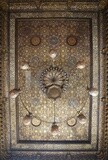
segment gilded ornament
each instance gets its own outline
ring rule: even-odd
[[[30,114],[26,115],[23,119],[23,121],[24,125],[28,126],[29,124],[30,126],[32,118]]]
[[[83,113],[81,113],[77,116],[79,123],[84,124],[88,121],[87,120]]]
[[[33,46],[38,46],[41,42],[41,38],[39,36],[35,36],[31,38],[30,41]]]
[[[76,118],[72,118],[68,120],[67,121],[68,126],[72,127],[76,125],[77,121],[77,119]]]
[[[57,125],[55,121],[52,125],[51,130],[51,131],[53,134],[57,134],[59,129],[58,125]]]
[[[40,121],[37,117],[33,117],[31,121],[31,124],[35,127],[37,127],[41,125],[41,119]]]
[[[75,46],[77,44],[77,40],[75,36],[71,35],[68,37],[67,38],[67,44],[71,46]]]

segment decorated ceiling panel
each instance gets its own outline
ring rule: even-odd
[[[55,18],[49,17],[45,17],[45,13],[42,18],[36,18],[36,13],[32,19],[30,15],[25,14],[19,15],[13,13],[11,16],[10,27],[10,109],[11,125],[10,129],[11,133],[11,148],[15,150],[19,149],[28,150],[42,150],[46,151],[53,150],[81,150],[96,150],[100,141],[96,140],[101,129],[97,127],[98,125],[98,120],[99,112],[97,112],[98,108],[98,103],[97,103],[99,87],[98,84],[98,56],[97,51],[98,45],[98,41],[96,37],[97,33],[95,28],[97,21],[91,14],[88,14],[88,19],[84,14],[73,17],[71,15],[67,18],[65,18],[65,13],[61,18],[61,13],[55,14]],[[18,97],[16,98],[15,92],[18,92]],[[94,25],[91,22],[91,18],[93,18]],[[91,31],[91,24],[93,28]],[[94,46],[91,46],[93,42]]]
[[[86,160],[102,160],[100,159],[106,160],[107,154],[107,106],[105,105],[107,101],[104,83],[105,79],[103,75],[105,70],[105,59],[107,48],[102,49],[104,47],[102,39],[103,33],[103,14],[97,11],[103,8],[107,2],[106,1],[91,0],[61,1],[39,1],[41,0],[31,1],[27,0],[17,1],[10,0],[9,16],[6,12],[7,3],[1,3],[4,7],[5,11],[1,15],[4,16],[0,27],[5,29],[1,36],[2,42],[0,48],[1,53],[5,53],[0,59],[0,70],[2,67],[2,72],[0,76],[0,80],[3,84],[0,89],[2,92],[0,95],[3,99],[0,106],[0,121],[1,129],[0,136],[1,140],[0,145],[0,158],[10,160],[14,160],[29,159],[34,160],[47,159]]]
[[[91,106],[89,106],[90,102],[88,93],[87,89],[87,85],[89,85],[90,73],[92,77],[92,73],[90,71],[90,54],[93,55],[90,52],[90,36],[89,21],[85,20],[78,20],[52,19],[46,19],[39,20],[33,19],[19,20],[17,22],[16,35],[18,43],[16,45],[17,49],[16,53],[18,58],[18,86],[21,90],[21,99],[28,109],[32,112],[34,117],[38,117],[42,124],[38,127],[27,127],[23,125],[23,118],[26,113],[25,109],[20,100],[18,100],[19,120],[19,135],[20,139],[28,140],[88,140],[89,136],[88,133],[90,125],[89,118],[88,119],[86,124],[82,125],[78,122],[77,117],[78,112],[83,112],[88,118],[91,111],[89,111]],[[61,96],[56,99],[55,101],[49,97],[53,96],[56,98],[56,92],[54,96],[49,89],[47,92],[47,87],[52,86],[54,80],[54,86],[63,85]],[[51,125],[54,120],[54,118],[59,127],[59,131],[58,135],[54,136],[51,131]],[[78,61],[85,61],[87,67],[83,69],[85,70],[76,69]],[[25,71],[20,67],[24,65],[24,61],[30,64],[30,70]],[[68,120],[73,120],[73,127],[69,127]],[[57,55],[53,61],[52,57],[55,53]],[[55,107],[55,118],[54,115],[54,105]],[[33,118],[33,123],[35,123],[35,118]]]

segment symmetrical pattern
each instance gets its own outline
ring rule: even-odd
[[[10,90],[16,87],[20,88],[23,92],[21,94],[21,98],[24,103],[33,114],[37,115],[41,118],[42,122],[40,126],[36,128],[31,125],[27,127],[23,125],[23,118],[27,113],[18,97],[17,103],[12,99],[10,99],[10,104],[11,110],[10,114],[11,118],[11,149],[17,150],[17,149],[42,151],[43,150],[65,151],[80,150],[84,149],[89,150],[97,150],[97,143],[98,123],[97,119],[98,113],[97,97],[93,98],[93,106],[89,96],[85,87],[87,84],[85,80],[87,80],[88,84],[92,86],[92,76],[94,76],[93,80],[93,84],[97,89],[98,75],[98,57],[97,53],[98,43],[97,20],[96,18],[97,14],[89,14],[85,15],[84,13],[80,14],[73,15],[70,13],[68,18],[63,18],[68,15],[64,12],[53,13],[55,18],[52,18],[52,14],[46,12],[39,17],[38,13],[28,14],[30,13],[23,13],[19,14],[12,13],[10,21],[10,45],[11,49],[10,60]],[[73,108],[80,110],[80,107],[87,106],[83,108],[84,115],[86,115],[87,119],[87,123],[81,126],[79,122],[72,127],[68,126],[66,122],[60,124],[60,135],[56,136],[52,136],[51,131],[51,126],[53,119],[53,110],[52,106],[53,104],[51,99],[46,100],[46,95],[41,91],[40,86],[40,78],[44,69],[51,65],[52,61],[50,55],[52,49],[56,51],[57,55],[55,59],[54,63],[64,69],[66,73],[70,73],[70,86],[67,91],[63,93],[63,97],[57,102],[57,110],[56,121],[58,117],[59,118],[57,122],[65,121],[69,116],[74,114],[77,112]],[[84,57],[86,63],[86,67],[83,71],[76,69],[76,65],[78,60],[83,60]],[[73,43],[67,43],[67,38],[70,34],[74,36],[77,41],[74,45],[69,45]],[[29,65],[31,69],[26,71],[22,70],[22,67],[25,62]],[[92,46],[90,42],[91,38],[94,45],[92,53],[91,46]],[[91,23],[93,17],[93,25],[92,23],[93,30],[90,29]],[[84,99],[88,100],[86,104],[82,103]],[[91,63],[93,61],[93,68],[90,69]],[[68,97],[72,94],[72,98]],[[78,133],[76,137],[74,133]],[[63,30],[61,35],[60,32],[61,30]],[[51,123],[46,123],[46,121],[51,122]],[[101,128],[99,128],[99,129],[101,133]],[[77,28],[81,27],[80,30]],[[75,98],[73,101],[73,96]],[[70,133],[73,131],[73,134]],[[101,118],[100,123],[101,125]]]
[[[39,128],[27,127],[23,125],[23,117],[26,112],[19,100],[18,102],[19,114],[19,122],[17,122],[19,125],[19,139],[24,140],[72,140],[87,140],[89,136],[88,133],[88,129],[90,126],[89,113],[89,96],[87,90],[87,85],[89,85],[89,78],[91,73],[89,73],[90,67],[90,49],[89,42],[90,44],[89,22],[85,20],[81,21],[69,20],[49,20],[35,20],[29,19],[31,20],[19,20],[17,24],[18,30],[16,28],[17,44],[17,52],[16,52],[18,59],[18,87],[22,90],[21,96],[23,102],[31,112],[33,112],[35,116],[39,117],[44,123]],[[55,87],[63,85],[63,90],[67,89],[66,88],[65,84],[67,80],[69,75],[69,86],[66,91],[62,94],[60,99],[57,99],[56,104],[56,120],[59,124],[59,128],[60,133],[56,136],[52,137],[50,129],[51,124],[49,123],[53,122],[53,101],[49,99],[46,95],[42,93],[40,85],[44,85],[43,91],[46,92],[45,88],[50,86],[52,83],[52,81],[55,81]],[[87,116],[87,123],[82,126],[78,123],[75,127],[72,128],[66,125],[66,120],[72,117],[76,117],[77,111],[81,111]],[[77,37],[77,44],[74,46],[69,46],[66,40],[69,35],[73,35]],[[37,46],[31,45],[30,40],[34,34],[41,38],[41,43]],[[76,64],[79,60],[82,61],[84,60],[86,64],[86,68],[82,71],[81,71],[76,68]],[[54,67],[50,67],[53,63],[50,56],[50,51],[55,49],[57,56],[55,62]],[[27,72],[23,71],[20,68],[23,64],[24,61],[29,63],[31,68]],[[56,81],[54,74],[59,77]],[[81,32],[78,31],[81,25]],[[59,66],[58,70],[55,66]],[[56,95],[57,88],[55,88]],[[82,32],[84,33],[82,38]],[[47,91],[51,93],[50,90]],[[76,133],[77,131],[77,137],[75,133]],[[55,90],[53,88],[50,89]]]
[[[103,142],[103,147],[96,148],[94,147],[96,143],[95,139],[89,139],[89,143],[91,143],[91,148],[94,150],[92,154],[88,152],[89,149],[88,144],[85,143],[82,147],[85,151],[73,153],[71,150],[65,151],[65,153],[57,152],[53,152],[63,148],[64,144],[60,145],[56,145],[52,144],[47,148],[46,144],[42,142],[42,143],[38,145],[35,143],[37,131],[33,136],[29,129],[34,127],[28,127],[28,135],[32,135],[32,138],[24,137],[23,132],[24,134],[24,129],[22,129],[22,119],[20,119],[19,114],[23,118],[24,114],[26,114],[22,105],[22,104],[19,98],[17,107],[16,109],[15,103],[11,101],[11,111],[7,114],[5,111],[5,105],[3,106],[4,102],[3,97],[3,88],[4,88],[3,84],[4,80],[3,74],[3,62],[2,64],[3,57],[1,46],[0,49],[0,82],[2,85],[0,88],[1,95],[0,102],[1,102],[0,107],[0,137],[1,141],[0,146],[0,159],[13,160],[29,159],[33,160],[38,159],[38,160],[47,159],[59,159],[59,160],[63,159],[70,160],[68,159],[75,160],[87,160],[85,159],[92,160],[103,160],[101,159],[107,160],[108,140],[108,105],[107,103],[104,112],[104,118],[105,118],[103,123],[104,137],[98,136],[99,141],[98,143],[100,146],[100,137]],[[10,52],[10,70],[11,74],[10,83],[10,89],[14,87],[15,79],[16,79],[16,87],[21,87],[23,90],[26,86],[26,90],[28,93],[27,88],[31,87],[29,82],[32,80],[34,86],[39,86],[40,85],[39,81],[35,81],[37,77],[33,68],[34,68],[40,65],[41,67],[41,72],[38,72],[38,77],[40,77],[44,68],[46,61],[48,61],[48,55],[43,57],[44,62],[44,66],[41,66],[42,64],[38,56],[31,58],[29,52],[33,51],[31,54],[35,53],[35,48],[38,48],[44,42],[40,41],[38,46],[32,44],[38,44],[39,39],[33,39],[32,43],[32,38],[34,37],[34,33],[30,32],[30,26],[26,25],[24,31],[24,27],[20,28],[23,31],[21,35],[17,27],[16,34],[20,36],[16,38],[17,40],[16,45],[14,44],[15,40],[15,24],[14,18],[18,17],[19,18],[34,18],[36,14],[36,18],[42,17],[67,17],[71,16],[75,17],[76,13],[70,13],[68,12],[59,14],[57,13],[45,13],[44,11],[44,16],[42,14],[28,13],[27,14],[21,13],[13,13],[11,14],[10,25],[11,23],[10,32],[14,35],[10,39],[10,43],[11,47]],[[20,67],[23,63],[22,61],[16,61],[16,67],[18,63],[18,68],[16,68],[16,71],[19,70],[18,75],[15,76],[15,63],[12,62],[15,60],[15,48],[18,49],[17,43],[21,38],[25,40],[25,45],[21,47],[26,49],[26,51],[20,49],[18,54],[26,60],[29,59],[30,66],[32,67],[32,72],[27,71],[24,74]],[[96,59],[95,64],[94,62],[92,67],[97,68],[97,38],[98,34],[97,33],[97,27],[96,14],[92,13],[93,15],[89,17],[87,13],[83,14],[81,13],[76,16],[76,18],[80,17],[80,18],[84,17],[86,18],[96,17],[92,19],[93,24],[92,25],[93,30],[90,36],[91,40],[92,38],[93,46],[89,49],[94,52],[93,59]],[[10,0],[11,4],[11,9],[33,9],[35,1],[25,0],[17,1]],[[54,5],[54,3],[46,1],[42,1],[44,10],[47,9],[51,10],[53,8],[58,10],[62,7],[61,3],[54,1],[58,5]],[[59,37],[55,36],[50,36],[48,42],[52,46],[57,46],[60,42]],[[77,61],[75,57],[76,50],[70,51],[74,55],[70,55],[71,59],[66,59],[66,61],[69,60],[69,65],[74,67]],[[35,112],[38,107],[41,102],[38,97],[33,96],[35,97],[32,102],[32,108]],[[12,126],[10,135],[10,124],[7,123],[7,126],[3,125],[6,123],[5,115],[9,118],[8,116],[10,113],[12,117],[16,117],[12,122],[11,126]],[[65,1],[61,1],[64,3],[63,10],[67,9],[67,5],[73,6],[74,10],[76,7],[76,3],[70,3],[70,1]],[[99,132],[101,135],[101,129],[100,125],[96,124],[93,118],[91,120],[92,123],[94,121],[95,125],[93,124],[93,128],[91,132],[95,130],[94,135],[94,138],[97,132],[95,129],[97,125],[99,128]],[[76,104],[78,105],[76,100],[69,99],[68,103],[68,107],[72,108]],[[94,107],[97,110],[95,100],[93,100],[94,105],[90,111],[90,114],[93,109],[92,117],[97,117]],[[96,82],[100,79],[97,79],[97,72],[93,71],[94,80],[93,84],[96,85]],[[78,139],[73,139],[77,142],[75,151],[78,149],[78,140],[83,140],[83,136],[79,136]],[[80,5],[78,7],[85,10],[92,9],[86,5]],[[45,152],[37,152],[44,148],[51,150],[53,151],[49,153]],[[8,151],[10,152],[9,157],[6,157],[6,141],[8,146]],[[14,132],[14,124],[16,128],[16,123],[17,121],[20,125],[19,129],[17,126],[17,132]],[[29,41],[29,47],[27,47],[28,43],[27,41],[28,37],[26,37],[27,34],[32,35]],[[106,82],[107,80],[107,52],[106,54]],[[107,47],[107,26],[106,29],[106,49]],[[97,157],[97,149],[102,150]],[[73,48],[80,44],[77,38],[77,45],[69,48]],[[5,138],[5,134],[3,134],[7,132],[8,134],[8,139]],[[20,130],[20,137],[15,137]],[[48,49],[42,54],[51,52]],[[62,68],[64,65],[65,57],[61,65]],[[87,74],[90,75],[89,70],[89,66],[87,69]],[[36,3],[37,8],[40,7],[39,3]],[[21,97],[25,101],[28,97]],[[67,148],[71,148],[66,141]],[[33,149],[37,149],[38,151],[34,153]],[[65,65],[66,72],[69,68]],[[23,3],[29,5],[24,7]],[[31,106],[29,106],[27,101],[27,105],[31,110]],[[47,139],[46,137],[42,137],[43,140]],[[106,20],[108,13],[106,10]],[[11,142],[9,137],[13,137]],[[26,84],[24,87],[25,82],[25,78],[26,76]],[[99,2],[95,0],[91,2]],[[58,53],[58,57],[60,57],[60,53]],[[69,141],[72,140],[69,136]],[[76,0],[81,2],[83,4],[81,0]],[[6,105],[6,107],[8,113],[8,108]],[[17,151],[17,149],[24,151]],[[55,141],[54,137],[52,137],[53,140]],[[79,77],[79,81],[82,76]],[[37,108],[33,108],[34,105]],[[87,139],[87,133],[85,137]],[[20,54],[26,52],[22,55]],[[88,78],[88,83],[90,80]],[[43,97],[45,96],[43,92]],[[100,124],[102,123],[100,119]],[[106,159],[104,158],[106,154]],[[33,4],[33,7],[30,6]],[[57,63],[59,64],[59,60]],[[66,138],[65,136],[63,140]],[[31,139],[33,140],[31,143]],[[60,5],[58,8],[59,3]],[[33,32],[37,33],[36,31]],[[81,132],[81,130],[78,131]],[[36,1],[39,2],[41,1]],[[95,7],[94,3],[93,4]],[[48,8],[47,6],[48,3]],[[18,25],[18,20],[17,23]],[[88,58],[90,61],[89,57]],[[106,87],[107,89],[107,84]],[[21,109],[20,107],[21,104]]]

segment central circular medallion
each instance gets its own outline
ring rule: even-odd
[[[45,94],[46,93],[49,99],[50,98],[56,99],[60,97],[61,97],[62,91],[63,93],[64,89],[65,91],[68,84],[68,78],[67,74],[62,68],[56,67],[50,66],[52,67],[50,67],[42,72],[42,74],[40,78],[41,87]]]

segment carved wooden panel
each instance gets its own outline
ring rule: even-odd
[[[59,53],[63,53],[61,55],[63,59],[62,66],[65,68],[64,62],[68,60],[68,56],[64,56],[74,50],[71,54],[74,58],[81,50],[80,59],[83,55],[88,58],[93,55],[89,64],[87,75],[88,79],[91,77],[91,85],[92,83],[92,75],[94,77],[93,81],[93,85],[99,87],[97,83],[98,81],[98,56],[97,52],[98,48],[98,38],[97,14],[86,13],[72,15],[71,13],[68,13],[67,21],[64,17],[66,18],[66,13],[54,13],[54,18],[50,18],[53,16],[50,12],[45,12],[47,13],[41,14],[39,18],[37,13],[28,14],[26,13],[11,13],[10,22],[10,82],[10,89],[14,88],[15,84],[19,86],[24,86],[25,82],[22,71],[20,69],[20,65],[22,65],[22,59],[29,60],[32,66],[35,63],[43,67],[42,63],[49,65],[48,64],[50,63],[48,55],[50,49],[48,45],[52,46],[52,41],[55,46],[55,42],[50,39],[49,33],[58,33],[60,28],[55,32],[55,26],[52,30],[52,26],[54,26],[62,23],[62,30],[64,29],[62,40],[59,32],[55,37],[60,36],[56,39],[57,47],[57,52],[59,49],[58,56],[60,57]],[[23,127],[22,121],[23,117],[23,113],[26,113],[23,109],[19,99],[17,99],[17,104],[19,104],[19,109],[14,100],[10,100],[10,106],[11,110],[10,114],[11,118],[11,142],[7,144],[11,151],[14,157],[14,152],[11,150],[14,150],[19,157],[27,157],[26,154],[32,157],[32,150],[38,151],[43,150],[47,152],[52,151],[59,151],[59,153],[63,151],[72,153],[72,151],[76,150],[80,150],[85,155],[81,158],[88,156],[89,158],[88,151],[94,150],[95,154],[91,156],[94,160],[97,156],[96,153],[99,148],[98,143],[100,144],[101,140],[101,124],[102,120],[101,117],[99,122],[98,119],[99,113],[98,111],[102,108],[98,108],[97,98],[93,99],[92,111],[90,116],[88,120],[92,124],[89,131],[91,134],[91,139],[89,135],[87,143],[81,142],[81,143],[73,136],[73,143],[70,138],[66,137],[67,142],[66,140],[61,138],[63,134],[61,134],[60,140],[62,140],[62,143],[59,139],[51,137],[47,143],[46,132],[44,137],[42,137],[43,133],[43,127],[37,133],[35,136],[35,128],[31,127],[28,127],[28,133]],[[74,46],[68,45],[64,34],[69,30],[70,26],[67,26],[67,29],[63,26],[69,23],[73,29],[68,32],[68,37],[70,32],[74,34],[74,30],[76,34],[77,42]],[[32,44],[30,39],[37,35],[34,33],[38,33],[38,35],[41,39],[41,43],[35,46],[33,40]],[[60,46],[64,44],[61,43],[65,43],[66,48],[63,48],[66,50],[65,54],[63,50]],[[24,151],[21,156],[17,150],[20,150],[22,148]],[[42,97],[43,94],[39,87],[36,91],[40,90],[38,91]],[[93,64],[93,68],[91,68],[92,73],[90,77],[89,71],[92,66],[91,61]],[[77,28],[79,25],[80,22],[80,28],[82,25],[82,30],[78,31]],[[29,102],[27,102],[28,98],[26,99],[22,97],[25,102],[29,106]],[[49,32],[48,27],[50,23],[51,28],[52,32]],[[40,84],[37,83],[39,78],[40,77],[36,76],[36,85]],[[37,74],[33,73],[39,68],[38,67],[32,72],[35,76]],[[33,58],[35,54],[37,52],[37,57]],[[81,31],[85,34],[82,37]],[[59,17],[62,17],[60,21],[58,21]],[[79,45],[80,51],[76,46]],[[86,108],[90,105],[88,102]],[[35,113],[35,108],[31,107],[34,111]],[[41,29],[36,25],[39,24]],[[15,76],[16,78],[19,81],[15,81]],[[59,57],[57,62],[59,65]],[[49,130],[49,126],[47,126],[48,132]],[[82,141],[83,137],[80,137],[80,138]],[[41,134],[38,133],[42,130]],[[46,47],[44,49],[44,43]],[[71,48],[71,51],[68,53],[68,52]],[[88,53],[88,56],[84,55]],[[41,99],[41,105],[43,102]],[[97,127],[99,123],[99,129]],[[27,152],[28,149],[31,152]],[[77,158],[80,158],[80,154],[78,157]],[[74,65],[75,61],[74,63],[70,65]],[[97,139],[98,135],[100,137]],[[85,49],[85,45],[86,47],[86,52]],[[19,71],[16,70],[19,68]],[[92,43],[94,44],[92,47]],[[33,158],[36,156],[35,154]],[[74,28],[73,25],[76,27]],[[85,43],[82,42],[85,41]],[[31,62],[32,58],[32,64]]]
[[[9,110],[9,102],[4,106],[4,93],[3,89],[9,85],[7,82],[9,79],[3,76],[5,72],[6,76],[9,66],[7,65],[7,70],[3,70],[4,66],[3,61],[7,64],[8,63],[4,60],[4,56],[2,50],[2,35],[3,27],[0,31],[0,159],[3,160],[22,160],[20,159],[29,160],[29,159],[33,160],[37,159],[38,160],[56,159],[60,160],[64,159],[69,160],[107,160],[108,156],[108,104],[104,107],[100,105],[100,100],[99,100],[102,96],[102,87],[100,90],[100,96],[98,100],[98,106],[96,100],[93,100],[92,115],[90,120],[92,124],[92,129],[91,134],[93,132],[91,141],[88,141],[90,147],[89,149],[88,144],[82,144],[84,145],[83,149],[77,150],[77,146],[73,153],[73,149],[67,142],[61,145],[55,144],[49,143],[51,144],[45,145],[47,144],[41,142],[38,146],[36,143],[36,135],[32,144],[30,141],[18,141],[17,136],[18,130],[16,130],[16,122],[18,122],[17,118],[18,118],[16,110],[16,105],[12,102]],[[10,72],[10,83],[13,88],[15,84],[13,80],[15,75],[15,63],[16,47],[15,42],[16,38],[19,42],[24,35],[16,34],[15,31],[15,26],[16,22],[22,22],[19,20],[28,19],[36,18],[34,19],[42,19],[46,18],[50,19],[51,17],[56,18],[63,17],[72,19],[73,18],[86,19],[90,22],[91,20],[90,26],[91,30],[90,30],[92,42],[90,46],[91,50],[90,54],[92,51],[94,56],[93,59],[93,68],[94,66],[93,74],[94,78],[93,83],[95,86],[99,82],[100,84],[103,83],[103,77],[99,76],[103,74],[101,69],[102,65],[98,58],[100,59],[99,50],[101,54],[102,47],[99,49],[98,39],[100,35],[99,34],[101,29],[98,28],[99,23],[98,14],[93,12],[91,13],[86,13],[82,12],[78,13],[70,12],[52,12],[36,13],[16,13],[11,13],[9,20],[10,22],[10,29],[8,27],[8,33],[10,30],[11,35],[9,38],[10,52],[8,52],[10,59]],[[108,91],[107,87],[108,79],[107,75],[108,71],[107,72],[108,65],[107,61],[108,57],[108,51],[106,54],[106,59],[105,63],[106,71],[105,69],[106,75],[105,79],[106,81],[106,95],[108,98],[107,91]],[[106,49],[108,46],[108,24],[106,23]],[[8,90],[7,88],[5,96],[9,99],[8,94]],[[106,11],[106,20],[107,22],[108,16],[108,11]],[[0,18],[0,29],[2,25],[2,18]],[[63,150],[64,145],[68,150]],[[5,60],[9,58],[6,54]],[[21,135],[20,139],[21,138],[27,138]],[[5,87],[3,83],[6,79]],[[44,147],[44,152],[40,151]],[[49,151],[49,148],[54,148],[51,150],[53,151]],[[13,7],[15,10],[15,7],[18,9],[18,6]],[[25,43],[29,43],[26,40],[25,38]],[[10,122],[10,118],[14,123]],[[6,139],[5,133],[7,133],[7,137]],[[77,142],[76,146],[80,145]],[[9,156],[6,158],[8,152]],[[33,48],[32,51],[36,51]],[[20,107],[20,113],[22,112]],[[21,11],[23,10],[19,7]],[[23,53],[23,50],[20,52]],[[36,47],[35,45],[32,47]],[[21,128],[21,121],[20,126]],[[23,29],[17,29],[22,30]],[[102,37],[99,38],[102,39]],[[10,111],[11,108],[11,113]],[[102,115],[103,112],[103,117]]]

